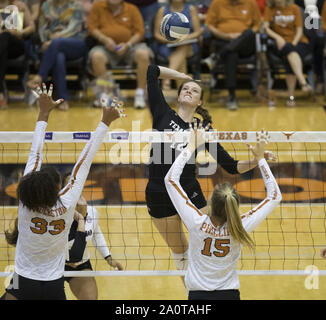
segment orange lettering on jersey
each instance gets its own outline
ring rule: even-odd
[[[60,208],[52,209],[51,208],[51,212],[50,215],[53,216],[60,216],[66,213],[67,211],[68,210],[64,207],[58,207]]]
[[[205,222],[204,222],[201,227],[200,230],[204,231],[206,229],[207,225]]]
[[[262,170],[266,178],[269,179],[270,177],[267,170],[265,166],[262,166]]]
[[[226,227],[225,226],[222,228],[216,229],[216,227],[211,225],[204,222],[200,228],[200,231],[202,231],[214,237],[222,237],[229,236],[229,234]]]

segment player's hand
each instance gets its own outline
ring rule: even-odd
[[[106,260],[108,264],[116,270],[119,271],[123,270],[123,266],[119,262],[115,260],[111,257],[111,256],[106,259]]]
[[[205,138],[207,130],[210,128],[210,123],[207,124],[204,128],[202,127],[203,123],[201,121],[197,129],[197,122],[194,123],[194,127],[193,129],[191,125],[190,128],[190,139],[187,147],[192,153],[200,146],[205,143]]]
[[[321,252],[320,253],[322,258],[326,259],[326,248],[321,249]]]
[[[84,232],[85,232],[85,222],[84,217],[81,213],[76,210],[74,212],[74,220],[77,221],[78,225],[77,226],[77,231]]]
[[[277,161],[277,156],[272,152],[268,150],[267,149],[264,153],[264,157],[266,160],[267,161],[273,161],[273,162]]]
[[[269,141],[269,136],[267,131],[265,132],[263,128],[261,131],[256,133],[257,142],[254,148],[252,145],[248,144],[247,145],[250,149],[254,156],[257,161],[258,161],[263,158],[264,158],[265,150],[266,147]]]
[[[39,101],[40,110],[39,119],[37,120],[41,121],[39,120],[47,121],[47,119],[51,111],[63,102],[65,100],[61,99],[54,101],[52,99],[53,86],[51,83],[48,92],[45,83],[42,83],[42,90],[39,85],[38,87],[37,85],[36,89],[32,90],[32,92],[36,97]]]
[[[74,212],[74,221],[75,219],[78,223],[79,221],[80,220],[84,220],[84,218],[82,214],[76,210]]]
[[[87,214],[87,202],[83,195],[81,195],[78,201],[76,206],[76,210],[80,213],[85,217]]]
[[[121,117],[126,117],[126,116],[123,112],[125,111],[122,109],[123,103],[122,101],[119,101],[117,97],[115,97],[112,102],[110,107],[107,107],[107,102],[105,99],[101,99],[101,103],[103,108],[103,112],[102,121],[103,122],[108,126],[115,120]]]

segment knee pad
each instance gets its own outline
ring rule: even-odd
[[[177,270],[187,270],[188,264],[188,251],[187,249],[184,253],[180,254],[173,253],[174,258],[174,262]]]

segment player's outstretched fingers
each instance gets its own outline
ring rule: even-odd
[[[121,118],[122,117],[126,117],[128,115],[124,114],[125,110],[125,109],[122,108],[124,104],[123,101],[119,101],[118,106],[116,107],[118,110]]]
[[[107,107],[107,102],[108,100],[104,98],[101,98],[100,103],[102,108]]]
[[[43,94],[47,94],[47,90],[46,85],[47,84],[43,83],[42,82]]]
[[[42,91],[39,85],[37,85],[35,89],[37,94],[40,96],[42,93]]]
[[[114,97],[111,103],[111,107],[117,107],[119,102],[118,97]]]
[[[53,89],[53,85],[51,82],[49,89],[48,93],[47,93],[50,98],[52,97]]]
[[[58,106],[64,102],[64,99],[57,99],[59,100],[55,101],[55,105]]]
[[[31,92],[35,97],[37,99],[41,98],[40,97],[40,95],[36,92],[37,91],[32,89]]]

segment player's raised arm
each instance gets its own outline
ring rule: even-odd
[[[262,129],[262,132],[258,134],[258,138],[257,143],[255,147],[249,146],[258,164],[262,177],[264,181],[267,192],[265,199],[254,208],[242,216],[242,221],[243,225],[247,232],[252,232],[279,204],[282,199],[282,196],[278,185],[274,177],[264,156],[265,147],[268,141],[268,136]]]
[[[105,106],[106,101],[102,101],[103,105],[103,110],[102,119],[99,124],[94,133],[92,133],[91,138],[85,146],[76,163],[72,171],[70,179],[67,185],[63,188],[59,194],[63,202],[66,207],[75,206],[79,198],[84,186],[85,181],[88,175],[90,167],[94,157],[100,146],[108,130],[111,123],[115,120],[121,117],[125,116],[120,108],[122,106],[122,102],[119,102],[116,97],[109,108]]]
[[[202,215],[200,210],[193,204],[182,187],[180,183],[180,177],[185,165],[189,160],[197,148],[202,145],[205,141],[204,135],[207,129],[202,129],[200,123],[200,129],[195,128],[195,130],[191,129],[190,141],[189,141],[188,145],[176,159],[167,174],[165,178],[165,185],[171,200],[188,229],[189,230],[194,224],[194,218]]]
[[[59,104],[64,101],[61,99],[55,102],[52,99],[53,85],[51,84],[48,92],[46,86],[43,82],[42,89],[38,86],[33,93],[39,100],[39,105],[40,109],[34,132],[31,148],[28,160],[24,171],[24,175],[33,171],[39,171],[42,163],[42,154],[46,129],[49,116],[52,110]]]

